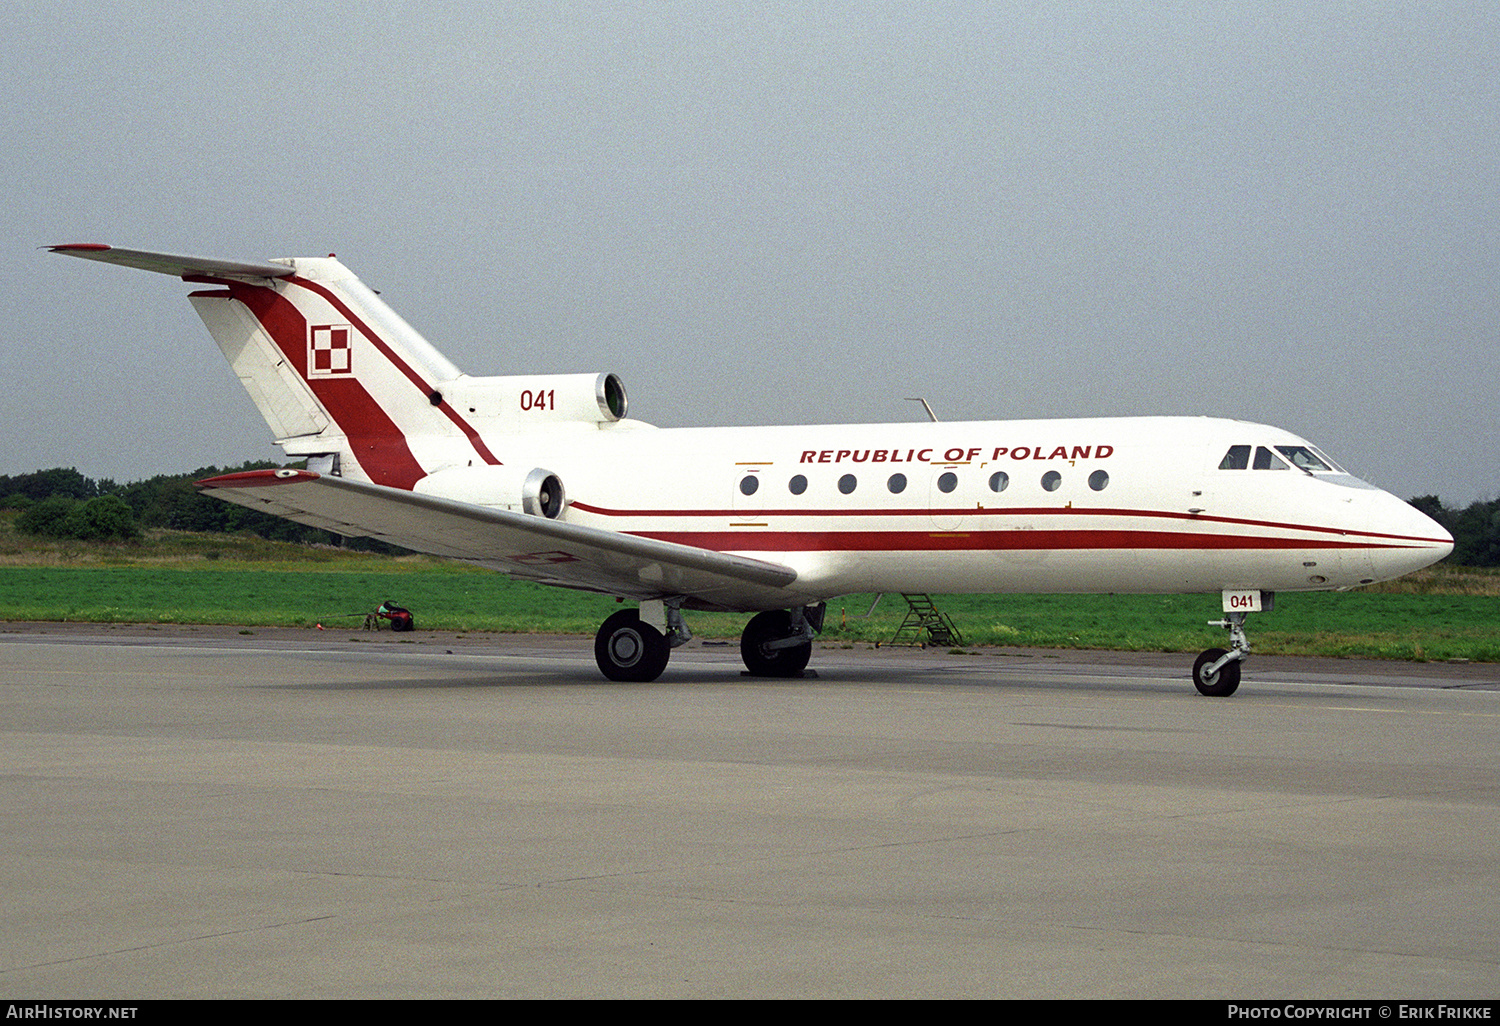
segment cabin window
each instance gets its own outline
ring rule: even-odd
[[[1251,447],[1247,445],[1235,445],[1230,447],[1220,464],[1218,469],[1227,470],[1238,470],[1247,469],[1249,465]]]
[[[1105,471],[1101,469],[1091,473],[1088,479],[1088,483],[1090,488],[1095,491],[1102,491],[1109,485],[1109,474]]]
[[[956,474],[952,472],[946,472],[939,476],[937,483],[939,490],[945,493],[951,493],[956,489],[958,481]]]
[[[1288,465],[1264,446],[1257,446],[1254,459],[1253,470],[1284,470],[1289,469]]]
[[[838,482],[838,487],[841,493],[847,495],[853,493],[857,486],[857,480],[855,476],[851,474],[846,474],[841,477]]]
[[[891,493],[898,494],[905,490],[907,483],[907,479],[905,475],[900,473],[892,474],[888,481],[888,488]]]
[[[1049,492],[1054,492],[1060,487],[1062,479],[1061,474],[1057,471],[1048,471],[1041,479],[1042,487]]]
[[[990,490],[997,493],[1002,492],[1008,487],[1009,479],[1007,472],[996,472],[990,476],[988,483]]]
[[[749,496],[754,494],[758,489],[758,478],[753,475],[747,475],[740,480],[739,485],[739,489],[743,495]]]
[[[801,495],[806,491],[808,483],[807,478],[803,475],[799,474],[792,477],[788,484],[789,491],[794,495]]]

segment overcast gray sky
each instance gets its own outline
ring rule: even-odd
[[[1201,412],[1272,423],[1307,436],[1356,473],[1405,497],[1435,492],[1454,505],[1500,493],[1497,332],[1500,315],[1500,8],[1470,2],[1326,3],[488,3],[2,2],[0,93],[6,108],[0,361],[0,474],[62,465],[118,481],[280,454],[173,279],[47,255],[36,247],[76,240],[245,259],[334,252],[468,374],[616,370],[628,384],[634,416],[666,426],[920,419],[902,396],[925,395],[945,420]]]

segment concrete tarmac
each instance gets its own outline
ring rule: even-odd
[[[976,997],[1495,999],[1500,983],[1500,667],[1252,658],[1232,699],[1202,699],[1186,680],[1191,656],[985,650],[969,654],[818,647],[815,680],[769,681],[743,677],[736,645],[685,645],[655,684],[613,685],[597,675],[588,638],[0,624],[0,822],[0,991],[13,998]]]

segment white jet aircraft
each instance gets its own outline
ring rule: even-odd
[[[1231,645],[1200,654],[1192,675],[1203,695],[1233,694],[1246,653],[1245,614],[1268,608],[1276,591],[1342,590],[1406,574],[1443,558],[1453,549],[1450,534],[1404,501],[1349,475],[1310,443],[1278,428],[1206,416],[774,427],[659,429],[629,418],[621,379],[609,373],[472,377],[461,372],[333,257],[238,262],[80,244],[50,247],[53,252],[173,275],[202,287],[189,298],[288,456],[307,459],[307,467],[225,475],[197,483],[218,497],[343,535],[376,537],[410,549],[473,562],[522,579],[607,593],[639,604],[608,617],[595,637],[597,665],[613,681],[654,681],[689,634],[683,610],[755,611],[740,640],[744,662],[753,675],[799,676],[806,665],[829,598],[850,593],[1220,593]]]

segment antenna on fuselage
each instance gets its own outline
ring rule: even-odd
[[[938,419],[926,399],[922,397],[904,397],[904,401],[913,401],[921,403],[925,410],[931,422],[938,422]]]

